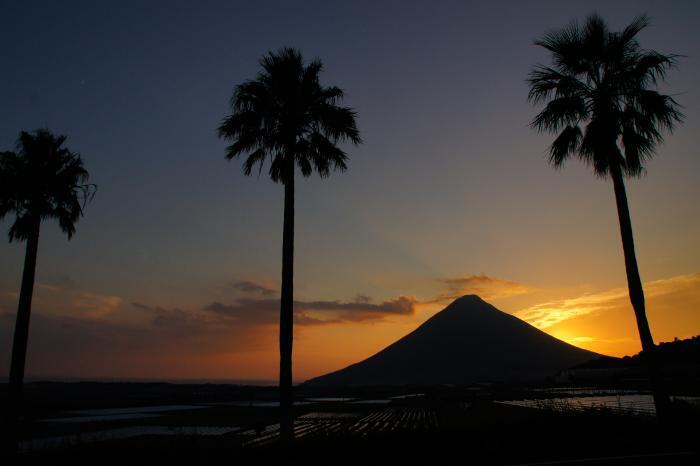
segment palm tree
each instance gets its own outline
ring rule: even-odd
[[[226,149],[227,160],[245,156],[243,171],[249,176],[257,165],[259,174],[266,159],[270,159],[269,174],[273,182],[284,184],[283,252],[279,339],[280,357],[279,383],[280,389],[280,430],[282,442],[287,444],[293,440],[292,394],[293,297],[294,191],[295,172],[297,167],[304,177],[310,176],[314,170],[322,177],[327,177],[332,169],[342,171],[346,169],[347,154],[336,144],[347,141],[357,145],[361,143],[355,120],[356,113],[352,109],[338,105],[343,97],[343,91],[337,87],[323,87],[318,80],[323,65],[320,60],[314,60],[306,66],[299,50],[285,47],[276,53],[269,52],[259,61],[262,68],[256,78],[237,86],[231,100],[232,114],[224,119],[218,129],[219,136],[232,142]]]
[[[87,183],[89,176],[79,155],[64,147],[66,136],[57,136],[43,129],[33,133],[21,132],[17,144],[17,152],[0,152],[0,220],[9,214],[15,214],[15,219],[9,230],[9,242],[18,240],[27,242],[12,351],[9,384],[9,421],[13,424],[17,423],[20,410],[31,309],[41,222],[47,219],[56,219],[61,229],[70,239],[75,232],[75,224],[82,215],[84,204],[94,196],[95,185]]]
[[[552,53],[553,66],[537,65],[529,75],[529,100],[535,104],[546,103],[543,110],[533,119],[532,126],[539,131],[558,134],[549,150],[549,162],[559,168],[569,157],[576,156],[592,167],[597,176],[612,179],[617,207],[630,298],[635,314],[643,352],[648,362],[650,379],[658,416],[663,417],[667,413],[668,399],[663,390],[659,364],[655,355],[655,346],[646,315],[644,295],[635,253],[632,227],[623,176],[638,176],[644,172],[644,163],[653,156],[657,145],[663,141],[662,131],[671,131],[684,118],[676,101],[671,97],[657,92],[658,84],[664,81],[666,74],[676,63],[677,55],[667,55],[641,48],[635,36],[650,23],[645,15],[638,17],[620,32],[610,32],[603,18],[592,13],[583,25],[573,22],[563,29],[551,31],[534,43]]]

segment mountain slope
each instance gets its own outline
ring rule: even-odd
[[[596,358],[598,354],[572,346],[545,333],[509,314],[502,312],[475,295],[467,295],[456,300],[443,310],[432,317],[415,330],[369,358],[340,370],[310,380],[304,383],[313,386],[346,386],[458,384],[484,381],[537,380],[553,374],[560,370]]]

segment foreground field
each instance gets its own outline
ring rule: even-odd
[[[93,394],[93,399],[77,396],[58,396],[57,391],[34,392],[34,409],[24,425],[20,464],[115,464],[155,462],[159,464],[210,464],[217,461],[240,464],[515,464],[597,459],[583,464],[695,464],[698,459],[697,425],[700,417],[695,406],[681,401],[674,420],[662,426],[653,416],[617,411],[609,408],[567,409],[558,402],[524,406],[499,403],[504,396],[533,397],[562,397],[560,392],[525,390],[502,393],[492,389],[445,388],[423,393],[374,392],[370,393],[308,394],[296,405],[296,441],[292,450],[281,450],[278,444],[277,410],[274,389],[209,386],[128,387],[79,387]],[[152,394],[159,390],[168,404],[152,405]],[[111,401],[105,405],[107,392]]]

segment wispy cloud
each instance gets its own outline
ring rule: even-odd
[[[564,299],[537,304],[528,308],[515,312],[516,316],[541,329],[545,329],[570,319],[589,314],[615,309],[629,304],[628,290],[623,287],[600,292],[586,294],[574,298]],[[654,298],[692,289],[700,291],[700,274],[697,273],[648,282],[644,284],[644,290],[647,298]]]
[[[41,312],[49,314],[59,314],[87,318],[100,318],[110,314],[116,310],[122,302],[121,298],[117,296],[98,293],[79,289],[73,284],[51,284],[39,282],[35,286],[32,307],[34,312]],[[12,291],[0,291],[0,310],[11,312],[16,310],[18,294]]]
[[[169,377],[175,374],[197,373],[199,366],[212,359],[234,354],[247,354],[274,351],[275,333],[255,325],[238,326],[230,319],[177,309],[156,308],[138,307],[151,316],[150,323],[121,322],[108,318],[87,318],[37,312],[32,315],[31,340],[27,369],[30,374],[125,376],[147,376]],[[14,313],[0,313],[0,339],[3,351],[8,350],[14,324]],[[8,359],[0,361],[0,370],[7,370]]]
[[[235,326],[235,322],[228,322],[220,317],[214,316],[207,313],[189,311],[178,308],[167,308],[159,306],[151,307],[134,301],[131,306],[151,313],[151,326],[161,329],[168,329],[173,331],[192,332],[198,332],[205,328],[223,328]]]
[[[80,315],[88,317],[102,317],[114,311],[121,304],[122,300],[120,297],[115,296],[103,295],[86,292],[78,292],[72,297],[71,304],[74,310],[78,312]]]
[[[496,299],[509,297],[528,293],[532,291],[531,287],[509,280],[489,276],[483,275],[471,275],[460,277],[447,278],[438,280],[447,290],[437,296],[425,302],[427,304],[438,303],[442,303],[456,299],[464,295],[475,294],[485,299]]]
[[[35,309],[32,318],[32,344],[28,366],[30,373],[47,374],[158,374],[162,377],[199,371],[202,365],[218,360],[221,364],[244,365],[264,354],[275,355],[280,299],[264,298],[241,298],[230,304],[214,302],[201,308],[191,309],[131,302],[131,313],[122,304],[116,312],[110,312],[122,299],[81,291],[66,291],[61,286],[41,285],[41,292],[46,298],[61,296],[61,301]],[[351,301],[329,300],[295,301],[295,323],[301,328],[348,323],[369,323],[382,321],[390,316],[414,315],[417,299],[405,296],[375,303],[368,296],[359,295]],[[11,308],[16,305],[16,294],[3,291],[0,295],[0,351],[9,351],[15,315]],[[5,370],[7,361],[0,360],[0,370]],[[104,364],[105,358],[109,359],[109,365]],[[122,311],[128,318],[119,316]]]
[[[250,294],[256,294],[260,295],[264,297],[269,297],[275,295],[277,291],[270,287],[259,283],[252,280],[239,280],[231,284],[231,287],[242,292]]]
[[[593,342],[597,340],[595,337],[583,336],[577,336],[579,337],[574,337],[568,340],[569,343],[576,344]]]

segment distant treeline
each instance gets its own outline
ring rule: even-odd
[[[700,365],[700,334],[690,338],[684,339],[676,339],[670,342],[663,342],[657,345],[659,359],[663,365]],[[575,369],[587,369],[620,368],[635,367],[643,364],[642,359],[642,354],[641,352],[631,356],[626,356],[622,358],[605,357],[589,361],[575,367]]]

